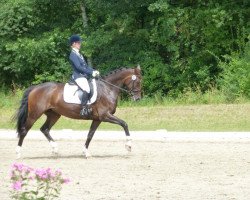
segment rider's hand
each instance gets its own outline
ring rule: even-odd
[[[96,70],[92,72],[92,75],[95,79],[95,77],[99,77],[100,74],[99,71]]]

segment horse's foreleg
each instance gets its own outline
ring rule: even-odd
[[[87,140],[86,140],[83,152],[86,158],[90,157],[91,155],[88,150],[89,145],[97,128],[98,128],[101,122],[102,121],[99,121],[93,120],[91,124],[91,126],[89,132],[87,136]]]
[[[123,127],[124,130],[126,135],[126,141],[125,148],[129,151],[131,151],[132,145],[132,139],[131,139],[127,123],[124,121],[111,114],[110,114],[102,121],[109,122],[115,124],[117,124]]]
[[[52,148],[52,153],[53,153],[57,154],[58,150],[57,144],[51,136],[50,134],[50,130],[55,123],[57,122],[61,115],[60,115],[56,113],[51,110],[47,111],[45,113],[47,117],[46,121],[45,122],[41,128],[40,129],[41,131],[45,136],[48,140]]]

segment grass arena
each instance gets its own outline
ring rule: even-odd
[[[62,170],[64,174],[72,180],[69,184],[64,186],[59,199],[65,200],[72,199],[91,199],[95,200],[104,199],[115,199],[131,200],[144,199],[181,200],[186,199],[195,200],[208,199],[231,200],[235,199],[246,200],[250,198],[250,136],[249,132],[221,133],[198,132],[194,133],[190,132],[184,133],[160,131],[156,132],[131,132],[133,140],[132,147],[132,152],[128,153],[124,147],[125,141],[125,137],[123,132],[115,132],[111,133],[98,131],[90,146],[91,158],[85,159],[82,153],[83,146],[85,139],[85,132],[56,131],[51,133],[57,141],[59,149],[59,156],[52,155],[49,144],[42,134],[37,131],[31,131],[24,142],[22,150],[22,158],[16,161],[15,148],[17,144],[17,140],[14,136],[14,131],[0,130],[0,150],[1,176],[0,199],[6,200],[10,199],[9,194],[10,189],[9,172],[11,164],[15,162],[21,162],[36,168],[49,167]]]

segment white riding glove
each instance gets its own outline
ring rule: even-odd
[[[92,72],[92,75],[94,78],[99,76],[100,75],[99,71],[96,70]]]

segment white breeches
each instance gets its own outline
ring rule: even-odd
[[[75,80],[78,85],[82,90],[88,92],[86,93],[90,93],[90,89],[87,79],[83,77],[79,78],[78,78]]]

